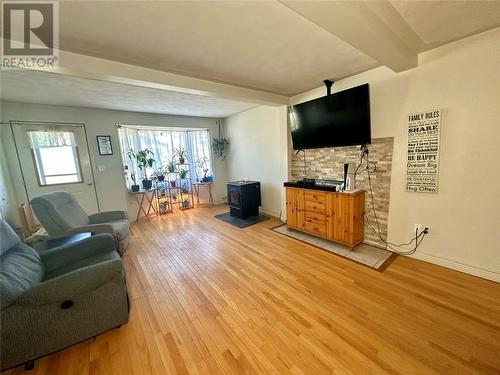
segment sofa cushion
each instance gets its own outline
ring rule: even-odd
[[[8,251],[9,249],[17,244],[21,243],[21,241],[17,234],[13,230],[5,220],[0,219],[0,255],[2,255]]]
[[[116,221],[109,223],[113,228],[115,235],[119,242],[120,241],[125,238],[129,235],[129,230],[130,225],[127,219],[123,220]]]
[[[38,253],[33,249],[23,243],[19,242],[11,248],[0,257],[0,294],[1,308],[11,305],[15,301],[17,297],[40,283],[44,275],[44,268]]]

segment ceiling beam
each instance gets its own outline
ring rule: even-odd
[[[137,86],[196,95],[236,100],[258,104],[277,106],[289,104],[290,98],[286,96],[253,89],[250,89],[188,76],[131,65],[118,62],[60,50],[59,55],[59,66],[55,68],[31,68],[31,69],[70,76],[125,84]]]
[[[416,67],[418,63],[418,51],[411,48],[384,23],[364,2],[358,1],[311,1],[281,0],[281,3],[309,20],[372,58],[381,64],[386,66],[396,72],[404,71]]]

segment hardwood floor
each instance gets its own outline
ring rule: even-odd
[[[233,227],[214,218],[224,207],[185,211],[134,224],[131,245],[124,258],[132,301],[131,317],[128,324],[68,349],[37,361],[33,374],[296,374],[358,374],[381,373],[404,374],[500,374],[500,284],[491,282],[405,257],[398,257],[383,274],[271,231],[279,222],[274,219],[243,229]],[[21,367],[7,373],[23,373]]]

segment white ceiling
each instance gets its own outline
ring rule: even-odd
[[[208,79],[290,96],[316,87],[326,78],[339,79],[378,66],[375,61],[277,1],[156,1],[84,2],[62,1],[60,5],[60,46],[65,50]]]
[[[425,50],[457,40],[495,27],[500,26],[500,1],[496,0],[492,1],[479,0],[453,1],[398,1],[390,0],[393,6],[421,39],[425,45],[423,49]]]
[[[60,49],[77,53],[228,84],[234,87],[250,88],[287,97],[318,87],[327,78],[337,80],[401,58],[405,56],[416,59],[417,53],[500,25],[500,1],[397,1],[393,0],[336,2],[336,7],[325,6],[325,2],[308,2],[308,17],[299,6],[289,6],[301,1],[80,1],[60,0]],[[47,73],[3,71],[1,99],[5,100],[27,102],[221,118],[256,106],[233,95],[220,100],[216,91],[203,96],[122,84],[90,79]],[[334,9],[346,11],[343,33],[332,27]],[[384,55],[391,57],[384,61]]]
[[[165,114],[219,118],[223,118],[256,106],[256,104],[204,96],[181,93],[102,81],[78,78],[42,72],[16,70],[18,71],[0,71],[1,100],[53,105],[72,106]]]
[[[380,65],[376,61],[278,1],[61,1],[60,6],[60,37],[61,49],[208,79],[290,96],[315,88],[326,78],[337,80]],[[500,25],[500,1],[398,1],[390,0],[378,17],[391,28],[394,18],[383,17],[395,9],[408,26],[408,33],[412,32],[422,39],[418,49],[423,50]],[[360,24],[359,29],[361,33],[364,25]]]

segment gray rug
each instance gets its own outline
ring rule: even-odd
[[[235,217],[231,216],[229,212],[223,214],[215,215],[216,218],[239,228],[244,228],[264,221],[269,219],[270,217],[266,215],[261,214],[254,216],[252,216],[246,219],[242,219]]]
[[[348,247],[329,240],[318,237],[294,230],[288,230],[285,224],[273,229],[276,232],[317,247],[343,257],[377,270],[382,271],[392,262],[397,255],[395,253],[364,244],[359,245],[352,250]]]

